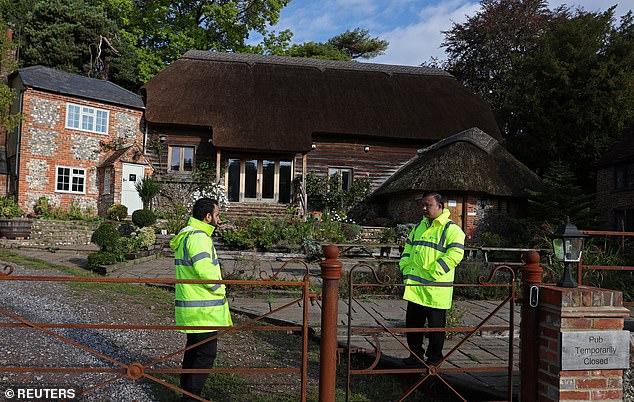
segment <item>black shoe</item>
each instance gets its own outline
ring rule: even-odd
[[[429,366],[438,366],[438,363],[443,359],[435,359],[427,358],[425,361],[425,363]]]
[[[411,354],[409,357],[402,359],[402,361],[404,365],[409,367],[410,368],[420,368],[424,367],[424,366],[423,362]]]

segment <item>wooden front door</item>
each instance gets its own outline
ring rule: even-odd
[[[455,195],[451,195],[446,198],[445,203],[445,208],[449,209],[450,213],[450,219],[460,226],[464,231],[464,197]]]

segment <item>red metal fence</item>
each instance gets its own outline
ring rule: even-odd
[[[599,265],[587,265],[583,263],[583,257],[578,266],[578,284],[583,285],[583,275],[584,271],[613,271],[630,272],[634,271],[634,266]],[[626,238],[634,240],[634,232],[603,231],[598,231],[582,230],[582,233],[595,238],[603,237],[606,238],[620,238],[623,248],[625,245]],[[624,306],[634,306],[634,302],[624,302]]]
[[[379,279],[374,267],[367,264],[357,264],[350,271],[348,275],[348,315],[347,360],[347,387],[346,400],[349,400],[351,391],[351,378],[355,375],[418,374],[422,374],[421,378],[412,385],[398,400],[402,401],[409,397],[423,384],[432,379],[436,379],[446,386],[452,393],[463,401],[468,401],[456,388],[443,378],[442,373],[458,373],[507,372],[507,401],[513,400],[513,367],[514,329],[515,285],[516,280],[514,270],[507,266],[499,266],[492,269],[489,278],[480,277],[478,284],[454,284],[453,287],[500,287],[508,289],[508,295],[480,323],[473,327],[429,328],[399,328],[391,327],[382,320],[377,314],[370,311],[358,299],[368,296],[359,292],[363,289],[381,287],[426,286],[448,286],[446,285],[406,285],[389,283],[389,278]],[[421,360],[422,368],[377,368],[382,355],[380,339],[378,335],[387,334],[411,354],[412,352],[399,334],[410,332],[421,332],[425,333],[439,331],[463,334],[462,338],[436,365],[430,365]],[[495,366],[447,367],[446,361],[479,331],[508,331],[508,349],[507,364]],[[361,369],[353,369],[350,364],[353,351],[351,340],[354,335],[368,335],[372,337],[375,348],[375,358],[369,367]],[[353,324],[354,316],[353,306],[361,308],[376,321],[378,327],[358,327]],[[498,314],[505,305],[509,306],[508,326],[496,326],[486,325],[489,320]],[[355,274],[361,270],[370,271],[374,279],[374,283],[355,283]],[[506,283],[492,283],[493,278],[504,272],[508,275],[502,276]]]
[[[269,277],[261,280],[188,280],[141,278],[115,278],[52,276],[28,276],[12,275],[14,268],[6,265],[0,272],[0,282],[17,281],[40,282],[87,283],[122,283],[169,284],[183,283],[194,284],[224,284],[238,286],[264,286],[286,287],[301,289],[301,296],[267,313],[232,327],[206,326],[142,325],[127,324],[123,325],[91,324],[67,324],[34,322],[10,311],[8,307],[0,308],[0,315],[10,318],[12,322],[0,323],[0,327],[21,329],[30,328],[50,336],[62,342],[73,346],[110,363],[112,367],[38,367],[0,366],[0,372],[13,373],[63,373],[67,374],[96,373],[110,374],[111,378],[87,389],[81,391],[77,396],[86,395],[99,388],[123,378],[135,381],[144,378],[155,382],[175,391],[184,393],[199,401],[207,401],[202,398],[191,394],[157,377],[164,374],[197,373],[280,374],[295,373],[300,377],[300,400],[305,401],[306,397],[308,354],[308,303],[318,296],[309,292],[309,266],[304,260],[292,260],[287,262]],[[155,368],[158,364],[166,361],[198,345],[193,345],[156,358],[151,361],[139,361],[128,364],[54,331],[56,329],[140,330],[167,331],[190,329],[217,330],[216,336],[207,340],[217,339],[235,331],[297,331],[301,333],[302,351],[299,367],[236,368],[206,369]],[[298,326],[255,325],[260,321],[280,311],[300,303],[303,309],[303,323]],[[291,263],[300,263],[306,268],[302,280],[282,280],[279,276]]]

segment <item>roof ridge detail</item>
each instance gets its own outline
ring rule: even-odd
[[[437,76],[454,77],[446,71],[432,67],[408,66],[361,62],[355,61],[345,61],[329,60],[283,56],[276,56],[256,54],[230,53],[217,52],[197,50],[188,50],[180,59],[188,59],[208,61],[245,63],[251,66],[258,64],[272,64],[289,65],[318,68],[321,72],[330,69],[362,71],[382,72],[389,75],[396,74],[430,75]]]
[[[477,127],[473,127],[453,135],[437,142],[426,148],[418,150],[418,154],[420,154],[442,148],[459,141],[468,142],[476,146],[489,155],[496,147],[500,143],[495,139]]]

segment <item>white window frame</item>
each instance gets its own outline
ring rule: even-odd
[[[55,166],[55,192],[61,193],[82,194],[86,194],[87,183],[86,168],[81,168],[59,165]],[[59,168],[69,169],[69,190],[58,190],[59,178]],[[83,187],[82,191],[72,191],[73,179],[76,177],[83,177]],[[79,170],[83,172],[82,174],[78,174],[74,173],[74,170]]]
[[[112,182],[111,177],[112,173],[112,169],[108,167],[104,169],[103,186],[102,194],[106,195],[111,194],[111,184]]]
[[[75,130],[94,133],[98,134],[107,135],[109,131],[109,110],[78,104],[68,102],[66,109],[65,128]],[[71,107],[79,107],[79,118],[77,122],[78,126],[76,127],[71,125],[70,118],[71,114],[70,111]],[[105,131],[97,131],[97,117],[100,112],[105,114]],[[92,123],[88,129],[83,128],[84,119],[92,116]]]

